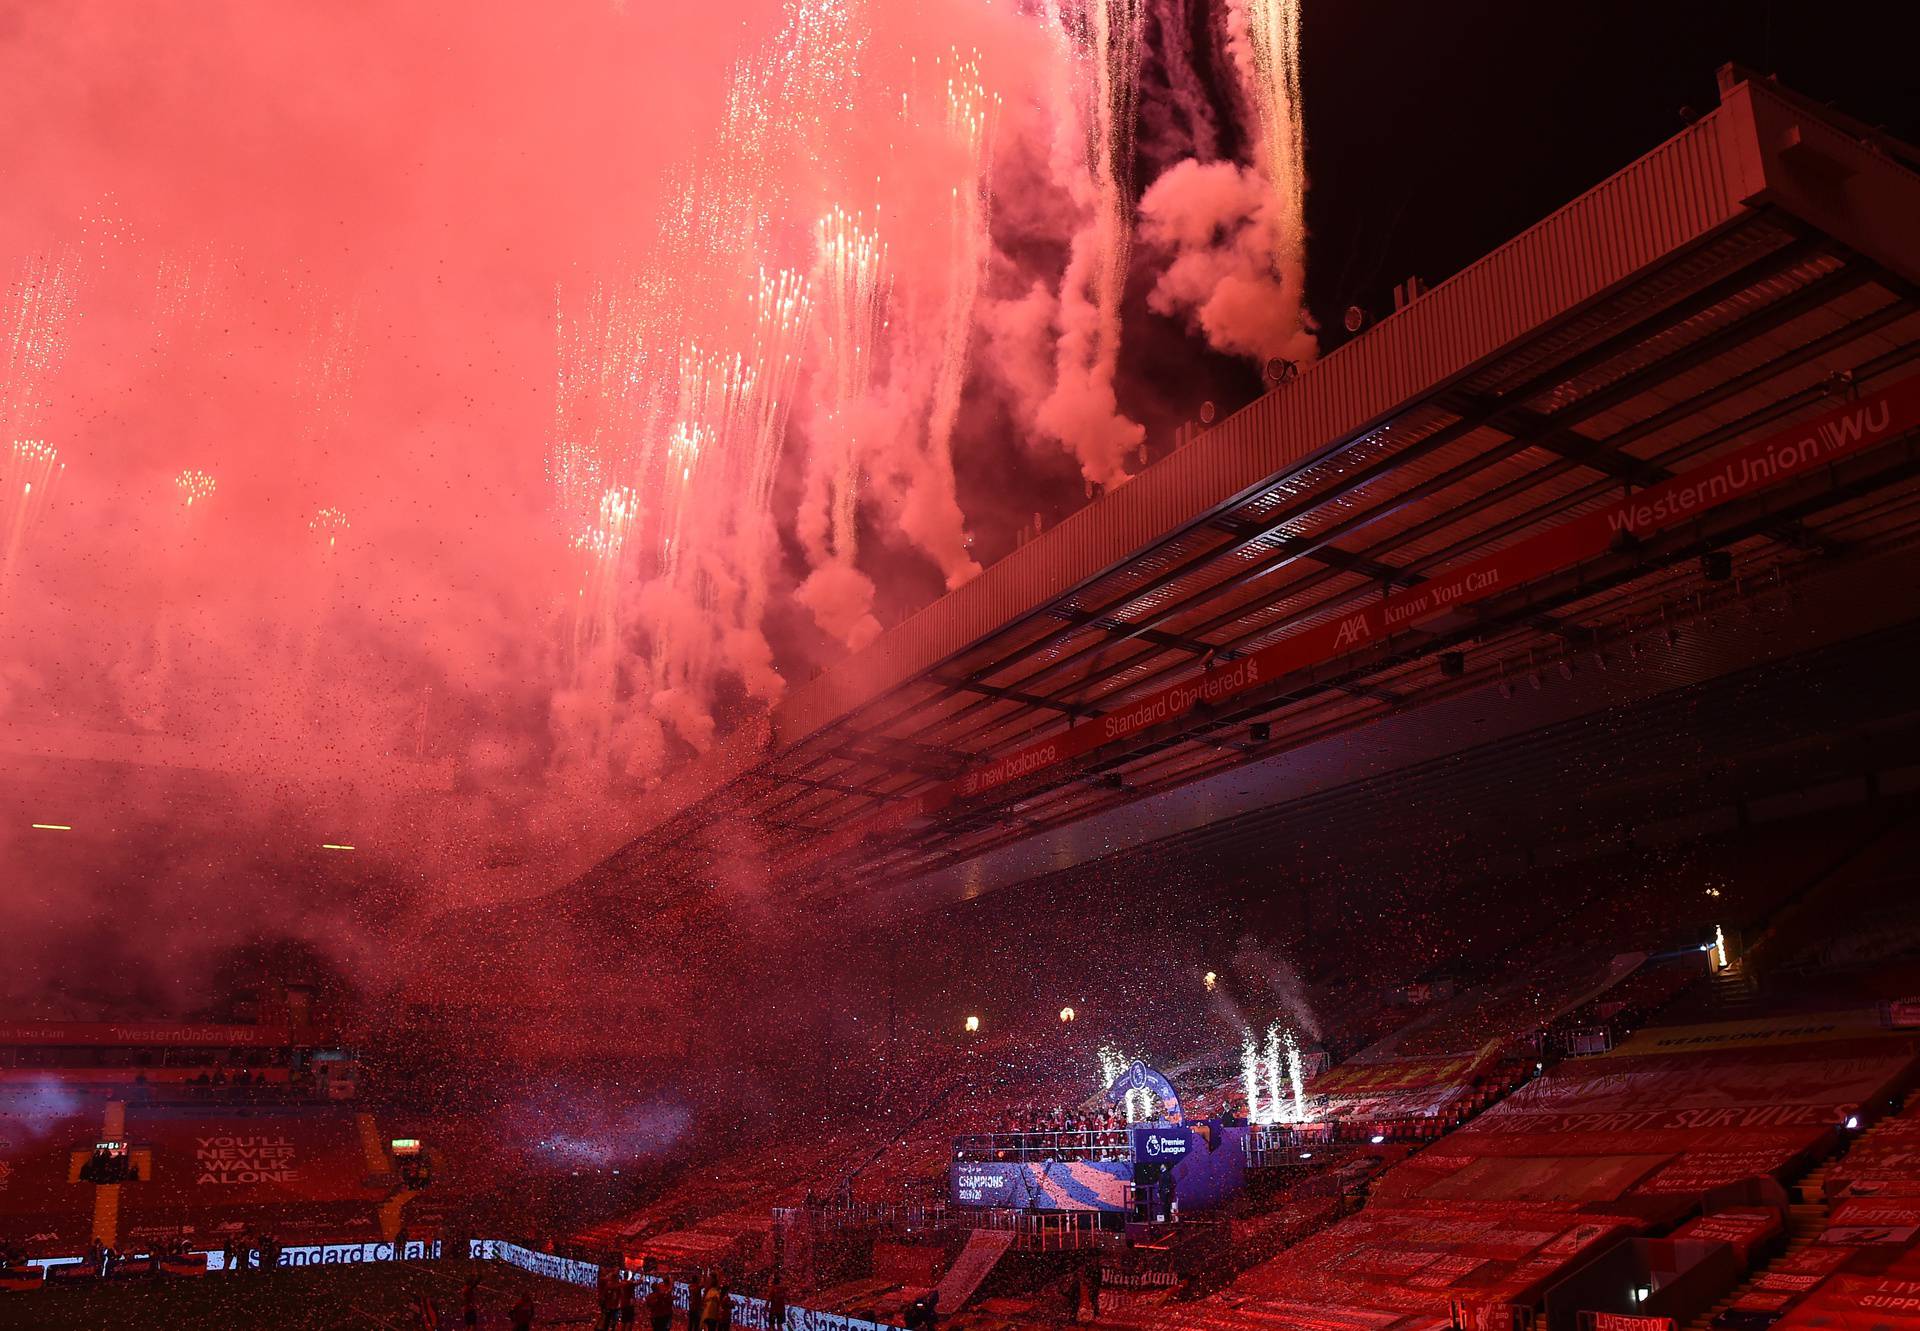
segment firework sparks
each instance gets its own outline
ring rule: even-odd
[[[591,285],[581,309],[570,311],[560,293],[555,296],[558,361],[554,433],[548,451],[548,473],[563,530],[575,531],[596,521],[598,508],[608,487],[626,484],[642,465],[639,444],[658,405],[661,378],[658,349],[663,342],[661,300],[657,282],[633,278]]]
[[[1113,1045],[1103,1044],[1097,1051],[1103,1087],[1110,1087],[1127,1072],[1135,1060]],[[1123,1111],[1128,1124],[1152,1119],[1157,1112],[1153,1093],[1145,1088],[1128,1089],[1123,1096]]]
[[[1119,413],[1114,388],[1121,334],[1120,314],[1133,238],[1132,167],[1143,9],[1138,0],[1072,0],[1060,9],[1057,33],[1074,80],[1061,119],[1077,126],[1085,169],[1074,191],[1087,208],[1087,221],[1075,237],[1060,288],[1056,382],[1038,417],[1041,427],[1077,454],[1088,487],[1115,484],[1125,479],[1127,457],[1145,436],[1142,428]]]
[[[574,537],[573,548],[583,561],[572,638],[576,677],[593,646],[611,640],[617,630],[616,613],[621,576],[627,559],[630,537],[641,513],[638,499],[631,487],[609,487],[602,493],[595,522]]]
[[[64,359],[68,344],[68,326],[74,312],[77,253],[69,248],[48,256],[32,256],[23,262],[18,278],[9,286],[1,331],[6,336],[0,365],[0,437],[22,437],[39,428],[47,402],[48,384]]]
[[[1063,10],[1063,21],[1073,23],[1084,75],[1082,124],[1087,164],[1095,192],[1098,253],[1092,285],[1095,303],[1105,319],[1117,322],[1119,302],[1131,248],[1132,168],[1143,10],[1138,0],[1081,0],[1076,14],[1074,5]]]
[[[946,83],[946,132],[957,153],[957,178],[951,189],[945,310],[940,331],[941,343],[928,417],[928,463],[920,493],[913,495],[906,518],[940,564],[950,590],[977,574],[978,566],[967,552],[965,525],[955,492],[952,441],[959,414],[979,289],[992,248],[988,224],[991,195],[991,140],[1001,99],[984,85],[977,50],[964,58],[955,49]]]
[[[1241,1053],[1241,1076],[1249,1121],[1262,1124],[1272,1121],[1270,1113],[1261,1108],[1260,1056],[1250,1033],[1243,1041]]]
[[[194,346],[205,332],[221,289],[220,279],[224,268],[221,251],[210,245],[195,250],[173,251],[164,254],[157,263],[155,274],[153,339],[155,350]]]
[[[886,270],[886,247],[875,228],[867,225],[863,216],[835,206],[817,223],[816,238],[822,300],[821,334],[824,358],[829,370],[828,391],[835,410],[841,410],[868,391],[874,366],[874,354],[886,325],[886,306],[891,283]]]
[[[1282,1092],[1283,1061],[1282,1056],[1281,1033],[1277,1024],[1269,1027],[1266,1034],[1264,1066],[1269,1113],[1275,1122],[1281,1118],[1283,1101]]]
[[[860,451],[859,428],[852,409],[871,389],[876,351],[884,331],[890,283],[886,266],[886,247],[876,229],[868,226],[861,215],[834,206],[815,228],[821,305],[818,324],[825,375],[825,404],[831,453],[826,459],[824,495],[829,514],[823,547],[816,551],[816,564],[832,560],[849,564],[855,555]]]
[[[762,516],[770,511],[772,486],[796,384],[812,303],[807,278],[793,269],[780,269],[770,274],[762,270],[753,293],[755,383],[752,445],[748,455],[747,492],[752,513]]]
[[[714,350],[697,342],[688,345],[681,358],[679,375],[680,409],[668,438],[665,467],[671,516],[667,528],[666,550],[670,561],[678,560],[690,520],[696,513],[714,512],[700,498],[707,493],[706,478],[725,478],[732,451],[748,427],[758,374],[742,352]],[[717,503],[727,502],[723,492],[710,496]]]
[[[64,467],[55,448],[41,440],[15,440],[10,449],[8,473],[0,487],[0,537],[4,537],[4,563],[0,563],[0,598],[7,593],[34,530],[44,515]]]
[[[1283,1033],[1282,1044],[1288,1078],[1292,1096],[1295,1121],[1304,1122],[1309,1118],[1306,1101],[1303,1061],[1297,1037],[1289,1030]]]
[[[1276,272],[1296,272],[1304,262],[1304,142],[1298,49],[1300,26],[1299,0],[1229,0],[1229,44],[1253,113],[1255,164],[1268,185]]]

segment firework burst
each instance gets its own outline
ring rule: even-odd
[[[309,521],[308,528],[315,538],[318,549],[323,556],[331,556],[336,550],[341,537],[350,529],[350,523],[345,513],[336,507],[321,507]]]
[[[204,507],[212,498],[216,489],[216,481],[212,475],[199,469],[187,468],[178,473],[174,479],[175,488],[184,509],[189,512]]]

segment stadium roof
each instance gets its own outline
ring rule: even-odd
[[[1920,508],[1912,427],[1920,423],[1920,184],[1913,151],[1772,84],[1725,69],[1720,106],[1638,161],[1031,542],[782,701],[765,731],[741,736],[667,794],[664,818],[591,876],[607,887],[677,867],[702,877],[716,827],[759,837],[772,863],[819,882],[914,879],[1121,809],[1435,705],[1487,684],[1606,657],[1609,647],[1703,613],[1722,587],[1784,586],[1907,549]],[[1723,660],[1696,662],[1698,679],[1757,658],[1755,643]],[[1703,578],[1699,555],[1729,554]]]

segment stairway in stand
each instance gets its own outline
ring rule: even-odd
[[[1712,975],[1710,982],[1714,1007],[1723,1019],[1736,1019],[1753,1015],[1757,1006],[1757,986],[1740,961],[1734,960],[1726,967]]]
[[[1771,1268],[1774,1262],[1812,1246],[1828,1226],[1829,1210],[1823,1191],[1825,1179],[1835,1163],[1828,1159],[1809,1171],[1793,1188],[1795,1199],[1788,1209],[1785,1247],[1769,1262],[1753,1269],[1746,1281],[1730,1290],[1706,1312],[1687,1323],[1687,1331],[1708,1331],[1717,1316],[1754,1287],[1759,1278]]]
[[[964,1247],[938,1285],[939,1309],[942,1315],[949,1316],[957,1312],[976,1292],[1002,1258],[1013,1246],[1015,1235],[1011,1230],[974,1229],[970,1233]]]

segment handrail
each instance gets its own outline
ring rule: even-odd
[[[1130,1131],[1123,1128],[1073,1131],[964,1134],[954,1138],[953,1158],[956,1163],[983,1161],[1030,1161],[1062,1159],[1120,1161],[1133,1159]]]
[[[888,1203],[854,1203],[844,1206],[797,1206],[772,1208],[775,1224],[805,1223],[812,1228],[839,1228],[865,1224],[893,1224],[907,1229],[1011,1231],[1022,1249],[1063,1250],[1089,1246],[1098,1241],[1103,1211],[1031,1211],[1009,1208],[926,1207]]]

